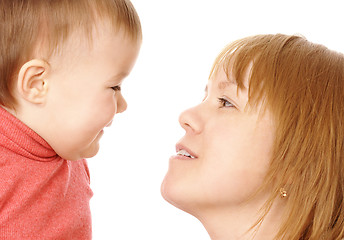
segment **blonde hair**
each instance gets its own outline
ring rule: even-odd
[[[285,199],[286,209],[283,222],[275,239],[299,240],[340,239],[344,237],[344,106],[344,55],[331,50],[321,45],[312,43],[301,36],[275,35],[259,35],[238,40],[227,46],[217,58],[211,72],[212,77],[222,66],[229,77],[230,70],[240,88],[244,88],[244,74],[249,65],[253,62],[250,74],[249,85],[249,104],[253,105],[262,102],[266,108],[270,110],[274,118],[276,129],[276,135],[269,170],[261,189],[272,189],[271,196],[264,206],[262,216],[257,222],[257,226],[261,223],[279,193],[280,188],[284,187],[289,196]]]
[[[48,49],[49,54],[62,46],[71,34],[77,30],[84,32],[86,37],[90,38],[92,30],[98,20],[109,22],[116,32],[122,28],[128,37],[134,40],[139,40],[142,36],[142,32],[139,18],[133,6],[129,0],[39,0],[0,0],[0,105],[14,109],[16,102],[12,92],[14,87],[14,79],[21,66],[32,57],[34,52],[43,48]],[[45,46],[41,46],[43,42]]]

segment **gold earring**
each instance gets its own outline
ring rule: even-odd
[[[280,197],[283,198],[287,197],[287,192],[284,188],[280,188]]]

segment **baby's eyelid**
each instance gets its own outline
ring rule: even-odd
[[[121,91],[121,87],[122,86],[119,85],[111,87],[114,91]]]

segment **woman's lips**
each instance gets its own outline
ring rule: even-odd
[[[177,144],[176,147],[176,155],[175,155],[170,158],[174,158],[184,160],[191,160],[196,159],[199,157],[188,148],[181,144]]]

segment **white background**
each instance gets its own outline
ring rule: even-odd
[[[94,193],[91,203],[93,222],[93,239],[98,240],[116,239],[125,240],[147,239],[152,240],[209,240],[208,235],[197,219],[168,204],[160,195],[160,185],[167,170],[169,157],[174,153],[174,145],[183,136],[184,132],[178,123],[178,115],[185,109],[197,104],[202,100],[210,69],[216,56],[227,43],[242,37],[257,34],[272,33],[301,34],[311,41],[323,44],[337,51],[344,52],[344,5],[341,0],[335,1],[294,1],[204,0],[132,0],[141,18],[144,37],[140,55],[134,69],[123,85],[123,93],[128,103],[127,112],[115,116],[113,125],[105,131],[101,144],[101,149],[97,156],[88,160],[91,173],[91,183]]]

